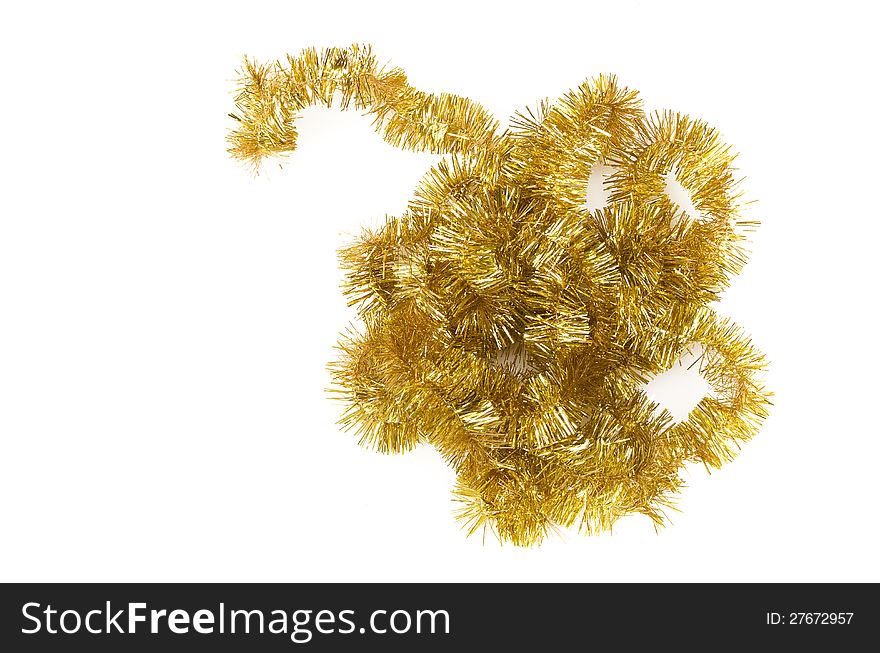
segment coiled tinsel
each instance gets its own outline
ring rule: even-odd
[[[577,527],[588,534],[607,529],[623,514],[644,513],[659,525],[681,483],[680,469],[691,460],[714,468],[731,459],[767,415],[769,395],[759,378],[765,361],[740,328],[708,307],[745,263],[744,237],[756,224],[742,219],[731,149],[705,123],[671,111],[645,115],[638,94],[605,75],[588,80],[559,99],[518,114],[506,130],[478,103],[450,94],[429,94],[411,87],[401,69],[382,69],[368,46],[308,50],[265,66],[245,60],[229,140],[231,155],[257,167],[263,159],[296,149],[296,115],[311,104],[369,111],[382,138],[395,146],[447,155],[426,174],[405,212],[341,250],[347,300],[358,308],[363,327],[340,337],[338,361],[331,363],[335,389],[347,404],[341,422],[359,434],[361,445],[396,454],[430,442],[457,472],[458,515],[470,533],[490,527],[501,539],[523,546],[538,543],[554,526]],[[696,346],[700,372],[713,388],[681,423],[646,397],[643,385]],[[590,173],[598,163],[611,167],[607,208],[590,211],[584,206]],[[664,192],[671,175],[689,192],[698,215],[686,215]]]

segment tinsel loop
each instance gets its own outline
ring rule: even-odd
[[[515,116],[506,130],[478,103],[450,94],[429,94],[411,87],[402,70],[380,68],[369,46],[307,50],[271,65],[244,61],[229,141],[231,155],[253,166],[296,148],[296,116],[312,104],[368,111],[380,136],[395,146],[447,155],[426,174],[405,212],[341,250],[346,296],[362,317],[363,327],[340,337],[338,360],[330,364],[337,392],[347,405],[340,422],[358,434],[361,444],[386,453],[404,453],[422,442],[431,443],[457,472],[458,515],[470,533],[489,527],[502,539],[520,545],[535,544],[558,525],[599,533],[627,513],[643,513],[660,525],[681,483],[681,466],[690,461],[718,468],[755,434],[767,414],[770,396],[760,380],[765,360],[739,328],[709,308],[745,263],[744,239],[756,224],[742,218],[732,151],[708,124],[671,111],[645,115],[638,94],[606,74],[586,81],[554,103],[546,101]],[[680,424],[645,395],[643,385],[693,347],[700,348],[699,370],[713,388]],[[608,206],[593,212],[585,207],[587,184],[596,164],[610,166]],[[670,176],[688,191],[698,215],[687,215],[664,192]]]

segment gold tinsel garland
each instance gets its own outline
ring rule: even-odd
[[[337,391],[348,404],[341,423],[359,433],[361,444],[389,453],[407,452],[421,442],[430,442],[456,470],[459,515],[470,533],[490,526],[501,538],[522,546],[539,542],[556,524],[597,533],[626,513],[645,513],[659,525],[681,483],[680,468],[691,460],[714,468],[733,458],[741,443],[752,437],[767,414],[769,395],[758,378],[765,362],[740,329],[708,308],[745,262],[744,235],[756,225],[740,218],[732,152],[705,123],[674,112],[645,115],[637,93],[605,75],[587,81],[558,100],[515,116],[507,131],[479,104],[451,94],[428,94],[411,87],[401,69],[382,70],[367,45],[313,50],[267,65],[244,61],[229,153],[257,168],[263,159],[296,149],[296,117],[306,106],[321,105],[369,111],[382,138],[395,146],[447,155],[424,178],[403,216],[388,219],[382,228],[367,232],[340,253],[346,276],[344,291],[363,319],[363,330],[341,336],[338,360],[331,364]],[[678,424],[641,391],[649,378],[668,369],[694,344],[700,346],[700,372],[714,389]],[[591,212],[584,207],[587,184],[595,164],[612,165],[608,208]],[[668,174],[689,191],[699,216],[688,217],[664,193]]]

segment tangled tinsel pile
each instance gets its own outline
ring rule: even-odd
[[[718,468],[755,434],[769,407],[768,394],[758,378],[764,359],[738,327],[708,307],[745,263],[744,236],[755,224],[741,218],[731,150],[707,124],[673,112],[645,114],[637,94],[608,75],[589,80],[560,98],[515,116],[506,131],[481,105],[451,94],[428,94],[411,87],[401,69],[381,69],[367,46],[314,50],[269,65],[244,62],[230,142],[230,154],[251,164],[295,149],[297,113],[314,104],[368,110],[384,140],[399,147],[447,154],[424,178],[405,212],[341,251],[346,277],[344,291],[363,319],[363,329],[342,336],[339,359],[331,365],[338,391],[348,404],[341,422],[359,432],[361,443],[383,452],[405,452],[421,442],[431,443],[456,470],[460,515],[470,532],[489,526],[503,539],[522,546],[537,543],[556,525],[577,527],[589,533],[609,528],[620,515],[643,512],[659,524],[681,482],[680,469],[689,460]],[[713,388],[680,424],[646,397],[642,387],[696,345],[701,373]],[[610,165],[608,206],[593,212],[585,207],[587,184],[596,164]],[[687,216],[664,192],[670,174],[689,192],[699,215]]]

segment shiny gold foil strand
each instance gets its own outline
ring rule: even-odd
[[[402,148],[440,153],[458,153],[483,147],[493,139],[499,124],[484,108],[468,99],[445,93],[429,94],[410,87],[404,72],[397,68],[386,70],[380,67],[369,45],[353,45],[348,48],[305,49],[297,56],[288,56],[286,60],[263,65],[246,59],[239,73],[239,87],[236,99],[236,110],[229,115],[239,124],[228,136],[230,154],[257,169],[264,159],[293,151],[296,146],[296,119],[303,109],[316,105],[369,110],[374,117],[376,128],[388,143]]]
[[[268,66],[245,61],[230,142],[230,154],[255,166],[264,158],[293,150],[297,112],[312,104],[351,106],[372,113],[379,133],[392,145],[449,154],[427,173],[405,212],[344,248],[339,256],[347,277],[342,290],[361,316],[364,325],[341,336],[338,359],[331,364],[336,393],[347,403],[341,424],[359,434],[361,444],[389,454],[408,451],[421,442],[432,443],[457,472],[458,515],[469,533],[487,529],[518,546],[536,544],[560,525],[594,533],[609,529],[622,514],[643,513],[660,526],[681,484],[680,469],[688,461],[718,467],[753,435],[767,414],[770,396],[759,380],[765,361],[739,329],[707,308],[745,263],[744,239],[755,224],[740,217],[733,155],[714,129],[671,111],[645,116],[637,94],[605,74],[582,84],[555,103],[547,101],[514,117],[511,129],[499,134],[496,121],[472,101],[449,94],[428,95],[410,87],[402,70],[381,70],[367,45],[307,51]],[[714,388],[680,425],[647,398],[640,388],[652,376],[666,370],[695,342],[702,346],[701,372]],[[598,162],[612,165],[609,206],[594,213],[583,205],[588,178]],[[664,179],[671,173],[690,192],[699,216],[687,216],[665,196]]]

